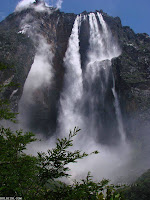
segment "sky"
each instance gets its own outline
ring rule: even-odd
[[[65,12],[69,12],[80,13],[86,10],[87,11],[93,11],[102,9],[105,12],[109,15],[114,16],[114,17],[119,16],[121,19],[123,25],[125,26],[129,26],[137,33],[148,33],[150,36],[150,0],[63,0],[61,11]],[[2,20],[11,13],[15,10],[16,6],[19,2],[21,0],[0,0],[0,20]],[[56,4],[56,0],[46,0],[51,4]],[[29,0],[24,0],[27,1]]]

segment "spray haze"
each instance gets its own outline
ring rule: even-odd
[[[36,56],[35,54],[34,62],[32,66],[25,84],[24,89],[23,95],[25,95],[30,102],[32,95],[32,94],[34,91],[41,87],[45,87],[46,85],[50,85],[53,75],[52,65],[52,61],[53,55],[51,51],[51,48],[49,44],[47,44],[46,40],[40,36],[39,41],[39,47],[38,45]]]
[[[23,127],[26,128],[28,127],[27,123],[28,124],[30,120],[31,110],[35,108],[36,102],[41,102],[44,107],[46,106],[45,93],[45,89],[49,90],[50,87],[52,82],[54,72],[53,69],[53,64],[52,62],[53,58],[53,54],[51,50],[51,47],[42,36],[38,36],[39,40],[39,45],[38,45],[36,54],[32,66],[25,83],[23,92],[19,105],[19,120],[20,120]]]

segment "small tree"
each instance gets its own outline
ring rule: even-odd
[[[23,152],[26,148],[26,145],[36,140],[31,132],[23,134],[22,130],[14,132],[8,128],[8,129],[2,127],[0,130],[0,196],[20,196],[25,197],[27,191],[31,186],[35,180],[35,178],[38,172],[36,166],[37,162],[37,158],[33,156],[27,155]]]

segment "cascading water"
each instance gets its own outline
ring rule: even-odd
[[[89,15],[90,35],[89,44],[90,44],[89,48],[88,57],[88,62],[86,66],[85,77],[85,82],[87,82],[87,88],[88,88],[85,94],[86,94],[89,108],[89,118],[91,123],[90,126],[91,131],[90,131],[93,135],[93,131],[98,132],[94,129],[98,127],[100,128],[97,128],[101,130],[102,120],[101,122],[101,117],[102,111],[99,106],[100,104],[104,105],[104,97],[106,90],[109,73],[109,67],[108,60],[107,62],[108,57],[105,51],[106,50],[107,50],[104,45],[104,39],[101,34],[99,28],[97,19],[94,13],[90,13]]]
[[[59,121],[60,131],[68,134],[69,129],[73,129],[75,125],[80,127],[82,132],[79,134],[83,135],[76,141],[74,149],[79,149],[85,151],[92,151],[96,149],[100,151],[101,155],[98,157],[93,158],[92,163],[90,158],[85,161],[81,161],[78,163],[79,167],[71,165],[73,177],[78,177],[87,172],[87,166],[90,171],[97,176],[101,176],[102,175],[107,178],[113,178],[112,173],[114,176],[116,172],[126,160],[127,153],[125,145],[122,153],[122,144],[125,140],[125,132],[123,127],[123,123],[117,95],[115,88],[114,80],[111,67],[111,59],[120,55],[120,51],[116,43],[114,42],[110,32],[101,14],[97,13],[97,15],[90,13],[89,15],[77,17],[75,21],[69,41],[68,49],[67,50],[64,61],[64,65],[66,69],[66,73],[64,79],[64,87],[60,101],[60,112]],[[79,42],[80,35],[79,31],[82,26],[82,22],[89,21],[89,48],[87,58],[88,56],[84,71],[80,60],[81,56],[79,52],[81,43]],[[103,144],[108,144],[109,133],[103,127],[110,126],[105,122],[108,117],[108,124],[114,118],[116,118],[116,123],[120,138],[118,147],[112,149],[108,146],[103,146],[100,135],[104,135],[107,141]],[[110,141],[113,141],[114,136],[112,134]],[[110,100],[108,101],[109,96],[111,96]],[[96,139],[100,137],[100,141]],[[112,166],[111,170],[108,166]],[[111,116],[112,112],[114,116]],[[119,150],[119,156],[118,153],[118,148]]]
[[[113,86],[112,90],[114,97],[115,101],[114,103],[116,114],[118,124],[118,128],[120,135],[122,143],[123,144],[125,144],[126,140],[126,135],[123,124],[121,110],[120,111],[120,106],[117,93],[116,94],[115,85],[115,81],[113,76]]]
[[[60,101],[60,110],[61,108],[59,119],[59,127],[62,135],[63,133],[67,134],[69,130],[70,130],[76,126],[82,126],[82,116],[80,112],[80,104],[83,93],[82,73],[80,57],[79,50],[79,30],[81,22],[81,16],[77,16],[76,20],[75,20],[71,35],[69,41],[68,48],[66,52],[64,60],[64,64],[66,71],[64,79],[65,80],[64,85],[64,89],[61,96]]]
[[[66,71],[64,79],[64,88],[60,100],[60,113],[58,123],[59,121],[59,128],[61,132],[66,134],[69,130],[74,128],[75,126],[79,126],[82,130],[86,130],[87,137],[90,136],[96,139],[98,137],[103,133],[106,139],[106,129],[104,129],[105,120],[103,116],[106,116],[106,97],[107,93],[110,93],[115,102],[114,104],[111,102],[111,108],[114,105],[115,109],[116,120],[118,124],[118,129],[121,139],[121,141],[125,140],[125,133],[122,122],[121,117],[121,112],[119,107],[119,103],[117,95],[115,91],[115,87],[112,74],[111,63],[111,59],[115,57],[119,56],[120,52],[117,44],[113,40],[111,33],[108,29],[106,24],[101,14],[97,13],[97,17],[94,13],[91,13],[87,16],[77,16],[73,26],[72,33],[70,37],[67,51],[64,60],[64,64]],[[81,60],[79,51],[80,49],[79,42],[79,31],[82,24],[82,20],[86,20],[89,19],[89,24],[90,34],[89,43],[88,58],[85,70],[82,72]],[[107,107],[107,118],[111,115]]]
[[[94,13],[89,13],[90,36],[89,43],[90,43],[88,55],[88,60],[84,77],[86,84],[87,91],[85,93],[87,103],[89,108],[90,130],[91,133],[95,132],[98,135],[102,134],[102,132],[107,132],[103,128],[104,125],[103,120],[105,109],[106,94],[108,93],[108,89],[110,94],[113,91],[113,95],[115,100],[115,109],[118,126],[119,133],[123,142],[125,137],[125,133],[122,121],[120,117],[121,113],[119,106],[118,100],[117,95],[115,91],[114,83],[112,87],[109,81],[115,82],[113,81],[113,77],[110,72],[112,71],[111,66],[111,59],[115,57],[119,56],[120,52],[117,44],[113,40],[111,33],[108,29],[106,24],[101,14],[97,13],[97,17]],[[108,88],[113,87],[112,91]],[[107,112],[111,115],[110,111]],[[99,30],[101,25],[101,31]],[[99,25],[100,22],[100,27]]]
[[[103,32],[103,33],[106,37],[106,44],[108,51],[108,55],[111,60],[114,56],[115,57],[119,56],[120,52],[117,46],[117,45],[112,44],[111,40],[112,41],[113,41],[111,35],[108,30],[107,26],[101,14],[97,13],[99,20],[102,26]],[[125,140],[126,136],[123,124],[121,112],[119,103],[118,96],[115,90],[115,82],[113,74],[112,73],[113,85],[112,90],[115,101],[114,103],[115,109],[118,125],[118,129],[120,134],[121,140],[121,142],[125,143]]]

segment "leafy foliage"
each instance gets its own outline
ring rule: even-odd
[[[51,150],[48,150],[47,154],[45,153],[38,153],[38,157],[40,162],[40,166],[42,170],[40,174],[41,176],[41,181],[45,182],[45,180],[49,179],[53,179],[65,176],[66,177],[68,177],[70,175],[68,174],[69,168],[65,166],[70,163],[74,163],[77,162],[77,159],[81,159],[88,156],[88,154],[84,152],[85,153],[81,153],[81,151],[77,150],[73,152],[66,150],[73,145],[72,142],[73,141],[72,139],[80,130],[75,127],[75,128],[72,134],[71,130],[68,138],[65,137],[61,139],[57,139],[56,146],[56,147]],[[91,152],[97,154],[98,153],[96,150],[95,152]]]
[[[15,119],[17,113],[12,112],[9,107],[9,101],[7,100],[0,100],[0,120],[5,119],[5,120],[9,120],[13,122],[16,122]]]
[[[23,134],[21,130],[20,131],[16,131],[15,133],[9,129],[6,129],[2,127],[0,129],[0,196],[14,196],[18,195],[24,197],[27,189],[31,186],[36,176],[37,171],[36,166],[37,161],[36,157],[28,155],[27,155],[23,152],[26,148],[26,145],[36,140],[33,134],[31,133],[27,133]]]

